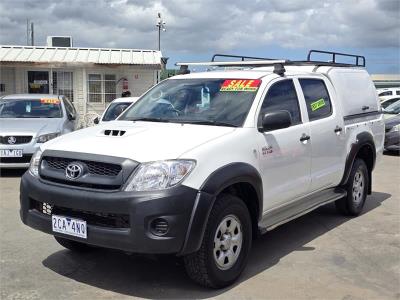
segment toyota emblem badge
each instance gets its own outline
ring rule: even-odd
[[[8,144],[15,144],[16,142],[16,138],[13,136],[9,136],[7,142],[8,140]]]
[[[74,163],[70,163],[66,168],[65,173],[67,179],[72,180],[78,179],[82,175],[83,171],[83,167],[80,164],[76,163],[72,162]]]

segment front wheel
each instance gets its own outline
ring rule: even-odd
[[[351,170],[347,185],[345,187],[348,195],[344,198],[340,199],[335,202],[337,210],[345,215],[357,216],[361,213],[364,206],[368,191],[369,179],[370,181],[368,169],[363,159],[356,159],[353,164],[352,170]]]
[[[246,265],[251,246],[252,234],[251,218],[247,207],[241,199],[235,196],[227,194],[222,194],[217,200],[210,214],[201,246],[197,252],[187,255],[184,259],[186,270],[189,276],[196,282],[206,287],[221,288],[230,285],[239,277]]]

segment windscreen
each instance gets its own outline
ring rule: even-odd
[[[242,126],[262,80],[240,79],[171,79],[162,82],[147,93],[134,105],[127,109],[118,120],[136,120],[185,123],[198,124],[207,124],[221,126],[230,126],[235,127]]]
[[[116,103],[111,103],[108,108],[103,117],[102,121],[109,121],[114,120],[132,103],[128,102],[118,102]]]
[[[4,100],[0,100],[0,118],[62,118],[62,112],[61,103],[59,99],[8,99]]]

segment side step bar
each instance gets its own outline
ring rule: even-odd
[[[344,189],[338,188],[334,188],[315,193],[315,194],[305,197],[277,208],[271,210],[264,213],[262,219],[259,223],[259,229],[261,234],[262,234],[303,215],[316,209],[319,207],[335,201],[344,197],[348,194]]]

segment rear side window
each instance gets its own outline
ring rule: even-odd
[[[400,95],[400,91],[396,91],[396,95]]]
[[[262,105],[260,114],[259,123],[260,123],[263,116],[267,113],[283,110],[288,111],[291,115],[292,121],[292,125],[301,124],[301,117],[297,95],[293,81],[290,79],[280,81],[271,86],[267,93]]]
[[[377,96],[391,96],[392,95],[392,91],[384,91],[386,92],[382,92]]]
[[[331,101],[327,89],[323,80],[317,79],[299,79],[300,84],[302,88],[306,103],[309,119],[311,121],[323,118],[331,115],[332,110],[331,105]]]

